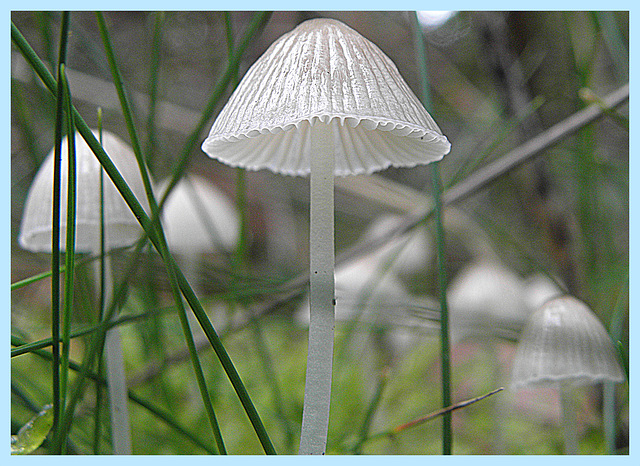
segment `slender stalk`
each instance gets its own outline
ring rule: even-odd
[[[64,302],[62,320],[62,342],[61,365],[61,405],[64,406],[66,397],[70,348],[70,336],[71,316],[73,303],[74,287],[75,247],[76,225],[76,200],[77,196],[76,187],[77,176],[76,171],[75,148],[75,134],[71,109],[71,98],[63,64],[60,64],[60,79],[63,89],[65,109],[67,116],[67,142],[68,146],[67,177],[66,229],[65,262],[65,269],[69,272],[65,274],[64,293]]]
[[[101,169],[99,175],[99,197],[100,201],[99,242],[99,274],[94,274],[94,281],[98,276],[100,281],[98,289],[99,296],[98,303],[99,314],[96,321],[100,322],[103,318],[103,315],[106,304],[105,289],[105,251],[104,204],[104,170]],[[101,415],[103,403],[103,391],[101,385],[96,383],[95,387],[96,393],[95,397],[94,420],[93,453],[98,455],[100,451],[101,427]],[[102,117],[102,108],[97,108],[97,114],[99,137],[99,141],[101,145],[103,144]],[[102,364],[103,358],[101,353],[97,359],[96,373],[102,374],[103,368]],[[104,351],[101,347],[100,351]]]
[[[565,455],[578,455],[579,453],[578,437],[577,432],[577,420],[576,411],[577,407],[575,401],[573,392],[570,387],[564,384],[560,384],[559,388],[561,400],[561,404],[562,420],[565,444]]]
[[[361,442],[361,444],[367,443],[374,440],[387,437],[391,438],[407,430],[416,426],[421,425],[438,417],[443,415],[468,406],[496,394],[504,389],[504,387],[500,387],[483,395],[457,403],[447,407],[439,409],[427,415],[397,426],[395,428],[385,431],[379,432],[368,437]]]
[[[158,89],[157,80],[158,82],[160,60],[162,41],[162,29],[165,18],[165,12],[155,12],[154,15],[155,20],[154,25],[149,78],[149,107],[146,128],[147,126],[147,132],[146,158],[148,166],[153,166],[152,161],[156,156],[156,126],[155,122],[156,116],[156,109]]]
[[[334,331],[335,324],[334,303],[334,160],[331,126],[318,121],[314,126],[311,139],[310,212],[310,318],[308,356],[300,447],[299,454],[324,454],[326,449],[330,406]]]
[[[243,268],[246,264],[247,240],[246,232],[247,228],[246,191],[246,182],[245,169],[238,167],[236,170],[236,206],[240,215],[239,237],[234,258],[237,270]],[[238,72],[237,68],[233,66],[232,60],[234,48],[234,38],[230,12],[225,12],[225,28],[227,41],[228,67],[233,70],[230,80],[233,89],[238,85]]]
[[[373,396],[370,402],[359,432],[359,437],[356,444],[351,451],[355,454],[361,454],[362,446],[368,438],[373,418],[380,404],[381,398],[389,376],[389,369],[385,368],[381,373]]]
[[[431,164],[432,176],[432,188],[434,203],[434,218],[436,230],[439,298],[440,302],[440,326],[442,378],[442,404],[443,408],[451,405],[451,390],[450,386],[451,374],[448,307],[446,297],[446,280],[447,282],[444,232],[442,216],[441,184],[438,161]],[[452,433],[451,412],[445,412],[442,417],[443,423],[443,454],[448,455],[452,454]]]
[[[616,421],[617,417],[616,410],[616,384],[612,382],[606,381],[603,387],[603,424],[607,453],[612,455],[616,453]],[[629,292],[629,273],[627,269],[624,285],[620,289],[609,325],[609,333],[614,342],[619,342],[622,337],[624,319],[627,314],[627,303]]]
[[[54,436],[58,435],[59,420],[62,407],[61,400],[60,359],[60,236],[60,216],[61,208],[60,204],[61,182],[61,152],[60,154],[62,117],[60,113],[56,119],[53,173],[52,227],[51,280],[51,324],[52,352],[53,356],[52,363],[53,432]],[[59,103],[58,108],[62,112],[62,93],[58,92],[58,99]]]
[[[433,162],[431,166],[432,195],[434,206],[433,213],[436,229],[438,276],[438,284],[440,307],[440,326],[442,379],[442,403],[443,409],[451,405],[451,396],[450,379],[451,381],[448,314],[446,295],[446,286],[447,282],[444,231],[442,217],[442,188],[438,162]],[[417,52],[417,60],[421,75],[422,101],[426,109],[430,109],[430,99],[428,73],[423,35],[417,19],[417,13],[413,13],[412,17],[413,21],[414,40]],[[443,454],[448,455],[452,454],[452,435],[451,412],[445,412],[442,417],[442,448]]]
[[[131,434],[129,417],[126,375],[124,369],[124,362],[121,333],[120,327],[114,326],[107,330],[105,336],[105,347],[106,376],[109,399],[113,452],[117,455],[128,455],[132,453],[131,442]],[[113,283],[111,272],[110,257],[104,257],[104,270],[96,270],[96,278],[103,281],[104,285],[103,293],[105,297],[110,297],[113,293]],[[103,268],[101,262],[96,262],[97,267]],[[112,320],[117,318],[117,313],[113,313]]]

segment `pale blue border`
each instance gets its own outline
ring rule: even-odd
[[[487,10],[627,10],[631,12],[630,51],[638,50],[634,2],[613,0],[606,2],[583,1],[575,2],[541,0],[521,5],[513,1],[451,1],[445,2],[396,0],[389,5],[378,0],[330,0],[306,3],[288,0],[266,1],[244,0],[228,2],[216,1],[128,1],[118,0],[89,2],[28,0],[7,2],[2,11],[4,23],[7,27],[6,40],[11,41],[8,32],[11,10],[98,10],[223,10],[226,4],[233,4],[233,10],[412,10],[418,9]],[[557,464],[572,463],[601,465],[603,461],[613,464],[635,464],[638,460],[638,410],[635,397],[632,391],[630,409],[630,455],[617,457],[590,457],[534,456],[512,457],[478,456],[474,457],[404,456],[400,458],[362,456],[346,457],[303,458],[295,456],[263,457],[185,457],[185,461],[202,464],[255,464],[317,464],[326,462],[348,464],[379,464],[387,466],[389,461],[401,461],[406,465],[447,464],[464,464],[472,460],[473,466],[520,463],[541,464]],[[5,69],[5,86],[2,92],[3,109],[2,118],[6,168],[0,171],[1,218],[5,219],[1,242],[2,264],[0,282],[5,284],[1,292],[6,328],[2,334],[5,348],[9,348],[10,304],[9,288],[10,278],[10,171],[8,167],[10,160],[10,70]],[[630,287],[631,291],[630,302],[631,315],[636,314],[638,281],[637,276],[637,248],[634,241],[638,233],[637,215],[638,185],[640,178],[637,145],[636,118],[631,118],[630,151]],[[42,462],[68,464],[109,464],[116,460],[119,464],[152,463],[175,464],[176,458],[159,456],[122,458],[104,457],[11,457],[7,446],[5,452],[12,463],[32,464]],[[0,372],[6,376],[1,391],[4,439],[9,439],[9,358],[2,359]],[[636,361],[637,319],[630,318],[630,360]],[[10,44],[5,43],[1,51],[4,67],[9,67]],[[634,82],[637,69],[636,53],[630,55],[630,75]],[[636,99],[630,98],[631,113],[635,115]]]

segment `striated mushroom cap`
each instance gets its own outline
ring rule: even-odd
[[[75,141],[76,147],[77,200],[76,207],[76,252],[95,252],[99,249],[100,227],[100,172],[102,167],[89,146],[77,132]],[[41,166],[30,187],[24,209],[18,242],[22,248],[34,252],[51,252],[52,240],[54,150],[52,149]],[[106,244],[107,249],[132,245],[140,236],[142,228],[113,183],[105,172],[104,177],[104,213]],[[104,130],[102,146],[143,207],[148,211],[148,205],[143,183],[133,150],[117,136]],[[61,251],[65,248],[67,196],[68,149],[67,138],[63,137],[61,149],[61,215],[60,219]],[[98,139],[98,132],[94,130],[94,134]]]
[[[564,382],[578,384],[587,384],[605,381],[622,382],[624,377],[613,342],[598,318],[586,304],[571,296],[562,296],[548,301],[538,310],[532,314],[522,333],[512,367],[512,386],[516,388],[528,385],[540,385]]]
[[[377,46],[343,23],[330,19],[313,19],[303,23],[274,42],[248,71],[218,116],[202,146],[204,152],[226,164],[256,170],[265,168],[281,174],[305,175],[310,172],[310,135],[319,121],[332,125],[335,156],[335,175],[344,175],[374,172],[392,166],[413,166],[439,160],[450,151],[450,143],[399,73],[396,66]]]

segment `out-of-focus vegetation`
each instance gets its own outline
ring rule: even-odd
[[[216,114],[243,73],[275,39],[305,19],[323,15],[340,19],[377,44],[395,63],[416,94],[422,93],[410,13],[398,12],[274,12],[252,34],[235,71],[228,72],[229,51],[241,46],[253,12],[105,12],[108,35],[131,107],[143,155],[153,180],[159,184],[180,169],[208,180],[239,209],[243,232],[236,248],[205,249],[175,257],[212,322],[278,454],[296,454],[302,413],[307,337],[303,318],[308,262],[308,180],[260,172],[241,173],[206,157],[199,147]],[[509,288],[472,285],[472,299],[451,312],[452,395],[456,403],[508,385],[510,364],[524,316],[546,292],[530,286],[535,276],[589,304],[620,346],[622,361],[628,361],[629,181],[628,109],[625,103],[575,132],[561,136],[523,164],[468,190],[445,210],[446,273],[451,285],[475,263],[498,264],[515,276]],[[453,146],[439,166],[445,192],[550,128],[625,86],[628,81],[628,12],[553,12],[458,12],[441,24],[423,25],[429,80],[428,108]],[[388,292],[365,305],[357,301],[358,280],[338,281],[338,302],[349,316],[338,323],[328,450],[330,454],[440,454],[442,424],[435,419],[394,433],[393,429],[440,409],[440,365],[435,298],[437,291],[433,225],[428,219],[409,232],[425,231],[427,240],[409,255],[398,254]],[[218,451],[178,316],[171,280],[159,255],[150,246],[137,251],[132,247],[111,253],[115,283],[127,285],[120,312],[134,454],[204,454]],[[11,336],[11,429],[14,434],[52,401],[51,328],[51,255],[21,250],[17,241],[26,195],[36,172],[54,144],[56,101],[12,40],[11,165]],[[453,412],[454,454],[558,454],[563,452],[558,393],[551,389],[507,390]],[[90,366],[85,385],[76,385],[99,321],[91,258],[77,255],[72,308],[69,387],[82,387],[65,440],[67,454],[111,453],[109,418],[101,368]],[[336,180],[336,235],[338,260],[383,217],[408,215],[426,204],[431,191],[428,166]],[[89,127],[97,128],[100,108],[102,128],[131,141],[94,13],[73,11],[70,16],[65,68],[74,105]],[[627,382],[613,388],[587,387],[575,393],[581,454],[628,453],[629,393]],[[211,402],[228,454],[260,454],[264,450],[232,385],[196,320],[189,320]],[[62,14],[58,12],[12,12],[12,23],[55,77]],[[53,431],[36,453],[54,452]],[[479,318],[464,312],[488,302]]]

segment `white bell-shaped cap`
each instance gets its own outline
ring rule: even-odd
[[[304,175],[310,173],[310,135],[319,121],[332,125],[336,175],[370,173],[392,166],[413,166],[439,160],[450,151],[450,143],[401,76],[396,66],[377,46],[343,23],[330,19],[314,19],[303,23],[274,42],[248,71],[218,116],[202,146],[204,152],[226,164],[256,170],[265,168],[281,174]]]
[[[523,300],[523,281],[515,272],[494,260],[485,260],[469,264],[459,271],[448,286],[447,293],[451,331],[453,341],[457,341],[469,335],[482,335],[493,334],[497,329],[518,330],[523,326],[529,314]]]
[[[240,220],[238,212],[235,206],[228,197],[211,183],[200,176],[188,175],[181,180],[170,193],[164,206],[162,214],[162,220],[167,241],[171,251],[186,256],[219,250],[230,251],[236,247],[239,238]],[[167,188],[161,187],[161,193]]]
[[[76,133],[75,142],[77,179],[76,184],[77,201],[76,206],[76,252],[98,252],[100,243],[100,174],[102,167],[95,155],[79,133]],[[24,209],[18,242],[22,248],[35,252],[51,252],[52,240],[54,150],[52,149],[41,166],[30,187]],[[105,172],[103,176],[105,243],[107,249],[128,246],[134,243],[140,236],[142,228],[113,183]],[[143,183],[137,162],[132,149],[117,136],[103,130],[102,143],[103,148],[143,207],[148,212],[148,205]],[[68,156],[67,138],[63,137],[61,148],[61,183],[60,248],[64,252],[66,230]],[[94,130],[94,135],[98,139],[98,132]]]
[[[613,342],[598,318],[587,305],[574,297],[565,295],[546,302],[541,308],[531,315],[521,335],[512,368],[512,387],[518,387],[559,383],[588,384],[606,381],[621,382],[625,379]]]

